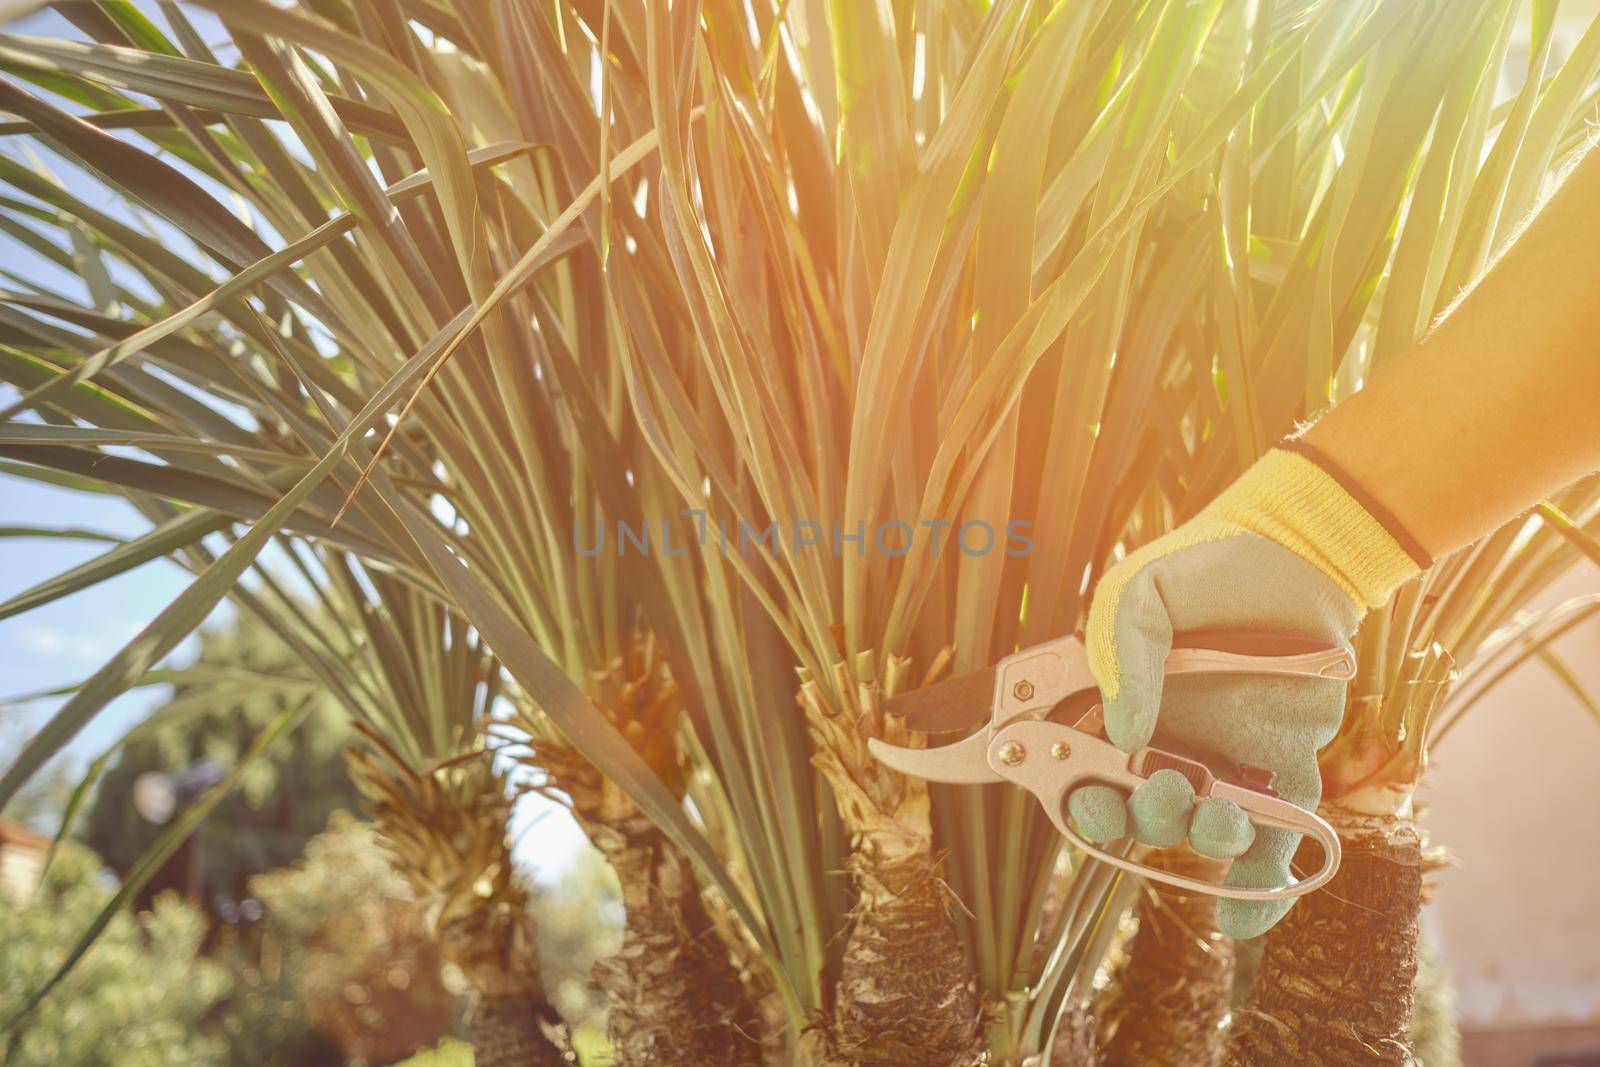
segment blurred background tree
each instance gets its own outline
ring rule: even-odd
[[[141,774],[177,775],[201,761],[230,768],[296,695],[283,682],[302,680],[307,688],[316,685],[302,663],[267,627],[242,614],[226,627],[202,633],[200,656],[175,686],[172,698],[153,714],[153,728],[124,745],[100,782],[83,823],[83,839],[120,875],[125,875],[163,830],[141,814],[130,801]],[[141,904],[167,888],[188,891],[215,916],[236,921],[250,878],[294,862],[335,811],[359,808],[359,797],[345,772],[340,751],[356,739],[345,712],[334,700],[320,695],[305,722],[246,768],[238,789],[218,805],[201,832],[184,845],[139,897]],[[199,884],[189,885],[198,850]]]
[[[33,1011],[0,1057],[7,1067],[112,1067],[208,1067],[228,1063],[224,1044],[206,1033],[200,1024],[230,991],[227,970],[201,954],[207,924],[203,912],[170,893],[157,898],[151,911],[117,913],[96,944],[56,991]],[[81,846],[66,842],[59,850],[36,893],[27,901],[0,888],[0,1017],[10,1019],[59,966],[66,952],[113,895],[102,878],[99,858]]]
[[[260,924],[230,927],[215,953],[235,971],[236,991],[222,1019],[233,1063],[245,1067],[319,1067],[350,1063],[388,1064],[437,1047],[440,1059],[470,1054],[470,1048],[449,1043],[450,1036],[463,1033],[466,983],[443,958],[418,912],[409,886],[391,865],[370,824],[340,810],[291,866],[250,879],[247,892],[264,907]],[[533,898],[548,995],[573,1029],[573,1041],[585,1063],[602,1062],[606,1052],[604,1000],[589,976],[594,961],[617,951],[623,915],[612,871],[596,852],[585,852],[557,885],[534,892]]]

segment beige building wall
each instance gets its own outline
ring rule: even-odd
[[[1423,819],[1434,843],[1448,848],[1453,865],[1438,875],[1436,901],[1424,911],[1424,928],[1452,973],[1463,1030],[1475,1036],[1467,1042],[1467,1067],[1543,1067],[1567,1062],[1566,1054],[1600,1052],[1600,722],[1541,664],[1523,667],[1477,707],[1437,750],[1420,799],[1429,807]],[[1576,630],[1557,644],[1557,651],[1600,698],[1600,623],[1597,619]],[[1600,14],[1600,0],[1568,0],[1559,7],[1558,54],[1564,56]],[[1541,604],[1600,591],[1600,569],[1587,565],[1572,572]],[[1524,10],[1504,91],[1508,94],[1521,79],[1515,64],[1526,64],[1526,16]]]
[[[1463,1026],[1475,1029],[1584,1022],[1600,1024],[1600,723],[1543,665],[1529,664],[1507,679],[1436,749],[1422,795],[1432,842],[1448,847],[1455,864],[1437,876],[1438,892],[1424,922],[1454,976]],[[1557,644],[1558,651],[1596,694],[1600,694],[1600,621],[1590,621]],[[1566,577],[1547,602],[1600,591],[1600,572],[1589,565]]]
[[[6,893],[14,900],[25,900],[34,890],[42,873],[43,859],[51,840],[11,820],[0,819],[0,892]]]

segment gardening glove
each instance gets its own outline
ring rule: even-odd
[[[1298,441],[1272,449],[1196,517],[1136,551],[1106,572],[1096,591],[1085,630],[1090,666],[1102,694],[1106,735],[1129,753],[1151,744],[1180,753],[1212,753],[1275,772],[1279,796],[1312,811],[1322,792],[1316,752],[1336,735],[1345,706],[1345,680],[1235,674],[1197,674],[1164,679],[1164,665],[1176,631],[1239,630],[1295,636],[1347,647],[1361,617],[1431,561],[1404,528],[1325,457]],[[1236,803],[1218,797],[1193,806],[1194,790],[1179,772],[1162,769],[1127,797],[1106,785],[1080,788],[1068,800],[1069,813],[1086,838],[1102,843],[1131,833],[1136,841],[1167,848],[1185,841],[1205,857],[1234,860],[1226,879],[1229,885],[1263,888],[1287,884],[1299,833],[1252,826]],[[1218,899],[1219,926],[1232,938],[1260,935],[1280,919],[1293,902]]]

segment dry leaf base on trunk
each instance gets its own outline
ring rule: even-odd
[[[1345,853],[1339,872],[1326,887],[1303,898],[1268,935],[1261,963],[1244,1006],[1235,1014],[1224,1062],[1228,1067],[1349,1067],[1357,1064],[1375,1067],[1411,1067],[1417,1063],[1408,1035],[1417,965],[1417,942],[1423,871],[1420,837],[1409,817],[1365,815],[1327,806],[1322,811],[1339,832]],[[1319,855],[1309,845],[1299,859],[1314,863]]]
[[[703,901],[686,857],[641,815],[625,825],[588,826],[591,838],[611,862],[622,885],[626,918],[621,952],[596,964],[595,979],[610,1001],[609,1030],[617,1066],[625,1067],[759,1067],[764,1062],[763,1027],[755,1003]]]
[[[1149,881],[1142,888],[1137,914],[1138,926],[1112,979],[1095,1003],[1094,1014],[1100,1023],[1100,1063],[1107,1067],[1210,1067],[1221,1055],[1235,965],[1233,943],[1218,930],[1214,898],[1200,894],[1188,894]],[[1210,881],[1223,875],[1227,863],[1208,859],[1186,847],[1148,851],[1142,862],[1181,874]]]
[[[830,1036],[834,1061],[864,1067],[909,1067],[914,1064],[965,1067],[977,1061],[982,1049],[983,1008],[950,912],[957,904],[943,880],[943,862],[923,851],[891,865],[876,864],[870,855],[859,852],[850,860],[857,896],[841,969]]]

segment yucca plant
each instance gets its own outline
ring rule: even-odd
[[[1315,1062],[1337,1063],[1357,1050],[1372,1063],[1415,1063],[1408,1032],[1418,960],[1418,918],[1430,862],[1414,802],[1431,747],[1512,667],[1538,657],[1590,708],[1595,701],[1548,644],[1599,609],[1594,596],[1576,597],[1535,613],[1523,607],[1581,559],[1600,557],[1600,482],[1589,479],[1541,506],[1537,512],[1443,562],[1399,593],[1391,605],[1366,623],[1360,636],[1363,675],[1353,694],[1340,735],[1322,754],[1325,790],[1321,813],[1340,831],[1346,859],[1327,892],[1308,899],[1270,934],[1243,1014],[1231,1032],[1227,1063],[1267,1064],[1305,1053]],[[1331,943],[1360,944],[1363,952],[1332,960],[1324,947]],[[1461,581],[1478,566],[1496,572],[1492,582]],[[1344,1019],[1336,1035],[1325,1020]]]
[[[425,772],[352,752],[351,773],[369,799],[380,838],[416,894],[429,926],[446,957],[468,981],[476,994],[470,1021],[476,1063],[510,1066],[565,1064],[560,1018],[546,1000],[541,984],[536,933],[528,916],[527,888],[517,881],[505,835],[510,805],[504,782],[486,758]]]
[[[1230,1032],[1227,1064],[1275,1064],[1292,1055],[1330,1064],[1359,1053],[1365,1063],[1415,1063],[1409,1032],[1418,958],[1418,922],[1430,862],[1414,802],[1431,747],[1512,667],[1538,657],[1592,709],[1593,698],[1548,644],[1600,609],[1594,596],[1575,597],[1535,613],[1522,608],[1583,556],[1600,557],[1600,483],[1590,479],[1473,547],[1460,552],[1397,594],[1394,603],[1365,623],[1361,636],[1362,671],[1339,736],[1322,754],[1325,789],[1321,812],[1341,834],[1345,860],[1327,891],[1308,898],[1267,936],[1263,956],[1243,1012]],[[1479,565],[1499,572],[1492,583],[1462,585],[1463,573]],[[1361,953],[1329,954],[1329,944],[1361,945]]]
[[[1505,131],[1491,112],[1517,4],[1464,8],[1422,4],[994,7],[962,33],[899,8],[831,9],[838,92],[819,106],[838,109],[839,178],[809,201],[797,118],[783,117],[782,65],[729,76],[744,51],[730,44],[717,63],[737,143],[691,136],[681,163],[664,154],[666,192],[696,332],[695,345],[645,351],[635,401],[650,422],[675,427],[656,442],[687,498],[739,531],[815,519],[839,536],[903,516],[905,540],[829,561],[757,552],[762,567],[738,566],[769,601],[806,669],[801,697],[854,847],[860,899],[918,903],[918,894],[875,873],[912,857],[937,873],[938,847],[920,817],[919,790],[862,758],[861,738],[897,730],[874,713],[873,695],[906,674],[902,654],[933,663],[952,645],[959,670],[1075,624],[1096,571],[1112,556],[1191,513],[1282,433],[1358,383],[1375,360],[1411,342],[1448,295],[1475,276],[1495,240],[1467,201],[1504,206],[1508,228],[1580,132],[1596,74],[1584,38],[1558,79],[1534,78],[1523,101],[1542,100],[1543,122],[1514,125],[1497,158],[1473,155]],[[990,1034],[998,1055],[1027,1051],[1035,1037],[1024,1006],[1040,989],[1007,932],[1027,935],[1049,846],[1006,797],[993,808],[967,803],[939,827],[954,859],[957,893],[977,914],[966,943],[995,1004],[1020,1010]],[[964,1014],[964,973],[922,925],[907,924],[927,951],[905,988],[840,983],[835,1047],[869,1062],[902,1022],[921,1046],[889,1048],[884,1059],[946,1061],[967,1032],[914,1026],[931,1007]],[[1212,1056],[1194,1040],[1226,1012],[1220,1001],[1185,1012],[1140,1011],[1123,1038],[1138,1062],[1192,1062]],[[1033,557],[925,556],[928,524],[988,519],[996,527],[1017,513],[1040,516]],[[1206,977],[1190,986],[1224,996],[1229,953],[1201,952]],[[694,432],[706,413],[681,397],[716,397],[723,437]],[[717,470],[750,470],[754,489],[717,498]],[[857,922],[851,946],[882,956],[880,927]],[[848,407],[829,402],[833,363],[850,367]],[[962,40],[960,67],[943,69],[932,58],[949,39]],[[779,181],[734,155],[788,163]],[[690,37],[662,19],[658,37],[687,51]],[[1535,30],[1549,49],[1549,10],[1534,9]],[[670,94],[657,126],[685,108]],[[875,1012],[851,1033],[858,1000]],[[765,369],[770,352],[784,354],[782,375]],[[764,102],[777,118],[745,122]]]
[[[356,600],[365,609],[360,624],[375,698],[406,726],[379,717],[380,727],[356,720],[371,746],[347,751],[350,775],[367,799],[379,838],[415,895],[427,927],[474,993],[470,1022],[476,1062],[487,1065],[556,1064],[567,1062],[561,1020],[547,999],[541,981],[537,935],[529,910],[528,889],[514,868],[509,835],[512,801],[504,774],[482,743],[481,731],[499,691],[499,666],[464,622],[383,574],[370,574],[367,581],[388,595],[376,603]]]
[[[612,854],[639,877],[636,938],[614,981],[625,1055],[667,1057],[664,962],[710,960],[721,1014],[699,1020],[748,1032],[763,987],[782,1005],[772,1058],[865,1064],[1010,1062],[1087,1048],[1080,1003],[1132,890],[1102,866],[1070,858],[1029,800],[1005,790],[928,788],[871,762],[867,737],[906,738],[883,698],[1075,628],[1105,565],[1195,511],[1270,442],[1406,345],[1477,268],[1581,133],[1595,90],[1590,37],[1557,69],[1550,61],[1553,4],[1531,5],[1537,70],[1508,105],[1493,96],[1520,5],[1512,0],[1147,0],[457,0],[215,0],[145,9],[108,0],[54,5],[73,30],[0,35],[2,226],[31,256],[0,300],[4,470],[133,498],[152,519],[150,532],[6,604],[15,613],[166,553],[194,559],[198,580],[67,702],[0,781],[0,801],[192,629],[273,542],[352,561],[343,595],[397,605],[414,692],[392,694],[417,724],[368,723],[398,758],[362,761],[364,779],[399,813],[399,854],[426,870],[443,847],[420,832],[476,810],[504,817],[492,764],[447,762],[473,741],[448,729],[412,750],[405,737],[450,721],[428,695],[466,692],[445,665],[481,643],[496,659],[468,704],[482,717],[492,687],[507,694],[539,770],[603,842],[650,836],[647,864],[628,843]],[[1425,687],[1445,677],[1433,641],[1462,664],[1584,541],[1594,501],[1577,495],[1525,537],[1497,538],[1435,571],[1363,632],[1364,684],[1330,759],[1330,781],[1386,785],[1418,770]],[[1110,1042],[1193,1063],[1194,1018],[1128,1011]],[[1125,977],[1225,966],[1223,950],[1173,965],[1170,938],[1136,937]],[[356,686],[361,664],[301,641],[335,685]],[[332,590],[336,570],[312,566],[306,584]],[[1316,1016],[1289,1013],[1290,1030],[1318,1034]]]
[[[1240,182],[1235,199],[1220,198],[1219,233],[1245,235],[1262,246],[1251,258],[1252,286],[1217,288],[1194,308],[1197,321],[1220,333],[1223,353],[1234,352],[1226,409],[1194,412],[1195,435],[1168,481],[1177,519],[1191,513],[1297,419],[1352,391],[1414,340],[1475,277],[1536,201],[1554,170],[1581,142],[1593,114],[1600,31],[1591,25],[1557,65],[1553,8],[1533,6],[1530,68],[1518,95],[1496,102],[1520,5],[1453,5],[1448,20],[1426,5],[1391,7],[1399,28],[1341,88],[1338,109],[1316,117]],[[1521,662],[1593,609],[1585,598],[1518,622],[1520,609],[1584,554],[1594,555],[1596,486],[1584,483],[1492,537],[1436,566],[1365,623],[1357,643],[1362,667],[1340,737],[1323,753],[1324,813],[1345,837],[1345,863],[1336,886],[1303,902],[1268,939],[1264,966],[1230,1035],[1228,1063],[1411,1062],[1407,1034],[1424,863],[1411,804],[1433,739],[1466,707],[1452,696],[1459,677],[1482,677],[1487,655]],[[1355,168],[1320,155],[1327,137],[1367,150]],[[1198,378],[1228,366],[1212,354],[1171,373]],[[1173,1051],[1144,1062],[1194,1062]],[[1358,959],[1329,945],[1362,945]],[[1234,388],[1243,384],[1248,405],[1234,403]],[[1292,224],[1274,233],[1271,218]]]

